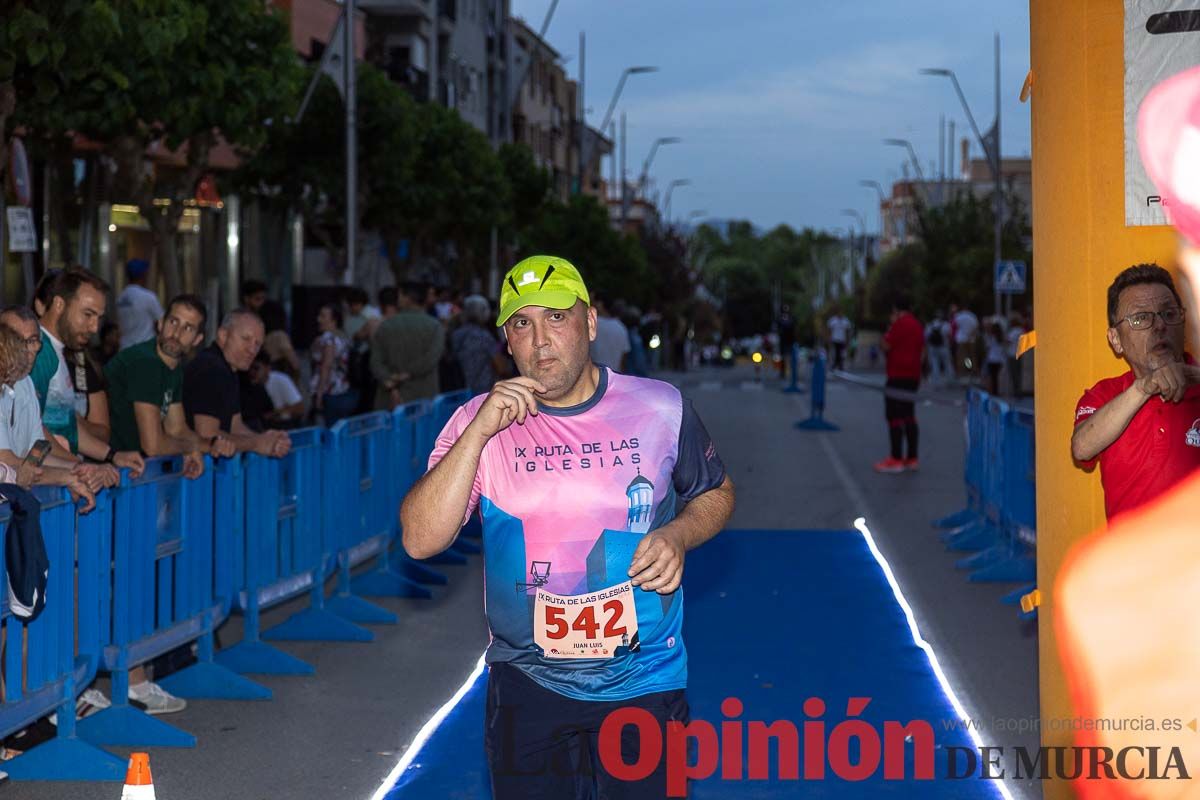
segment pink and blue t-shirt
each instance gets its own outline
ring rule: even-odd
[[[559,595],[582,595],[625,583],[634,551],[643,536],[674,519],[677,502],[689,500],[722,484],[726,473],[710,437],[688,401],[669,383],[615,373],[601,366],[597,390],[587,402],[566,409],[539,405],[539,413],[496,434],[483,449],[467,513],[480,509],[484,533],[486,613],[492,637],[486,656],[487,663],[510,662],[546,688],[580,700],[623,700],[649,693],[686,687],[686,654],[682,638],[683,589],[664,595],[634,587],[638,634],[628,647],[620,647],[612,659],[549,659],[534,642],[533,621],[537,587]],[[428,462],[432,470],[473,419],[487,395],[479,395],[457,410],[439,436]]]

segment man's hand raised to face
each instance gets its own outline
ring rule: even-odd
[[[1177,403],[1182,400],[1189,386],[1200,382],[1200,367],[1179,362],[1172,362],[1161,367],[1150,374],[1136,381],[1137,389],[1149,397],[1159,395],[1163,401]]]
[[[507,380],[497,382],[481,406],[467,430],[473,430],[486,440],[515,423],[523,424],[529,415],[538,415],[536,394],[546,392],[545,387],[539,382],[529,377],[517,377]]]

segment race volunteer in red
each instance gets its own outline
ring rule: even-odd
[[[689,402],[669,383],[621,374],[590,360],[588,343],[596,338],[597,316],[581,277],[569,261],[536,255],[517,264],[503,280],[498,321],[521,376],[498,383],[457,410],[438,437],[427,473],[412,488],[401,509],[404,547],[412,557],[427,558],[447,548],[476,507],[483,519],[486,612],[491,638],[486,657],[489,669],[484,742],[495,800],[647,800],[667,795],[665,759],[646,757],[655,770],[642,780],[621,780],[608,773],[612,751],[598,739],[605,718],[616,709],[634,707],[648,713],[660,724],[690,721],[686,697],[687,657],[682,636],[683,601],[681,584],[685,553],[720,532],[733,509],[734,493],[716,449]],[[639,728],[625,725],[620,732],[620,758],[626,766],[642,763]],[[677,499],[686,503],[676,515]]]
[[[911,312],[911,302],[907,296],[898,296],[893,303],[892,323],[882,339],[882,347],[886,353],[886,387],[906,394],[902,395],[885,392],[885,416],[889,430],[890,455],[873,466],[877,472],[895,474],[907,470],[914,471],[918,470],[918,427],[915,415],[915,405],[907,393],[916,392],[920,384],[922,356],[925,343],[923,326]]]
[[[1108,519],[1152,500],[1179,482],[1200,464],[1200,369],[1184,353],[1184,309],[1169,272],[1154,264],[1139,264],[1122,271],[1108,289],[1107,307],[1108,321],[1107,339],[1114,352],[1128,363],[1130,370],[1123,375],[1102,380],[1086,391],[1077,403],[1071,446],[1072,456],[1079,465],[1090,470],[1099,461]]]

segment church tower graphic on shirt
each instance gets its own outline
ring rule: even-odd
[[[639,467],[637,476],[630,483],[626,490],[629,506],[627,521],[627,530],[637,533],[646,533],[649,529],[653,504],[654,486],[648,479],[641,475]]]
[[[599,535],[586,560],[587,592],[599,591],[629,580],[628,570],[637,546],[651,527],[654,505],[654,485],[639,470],[626,487],[625,493],[628,504],[625,530],[606,529]],[[661,620],[670,602],[670,596],[635,590],[636,611],[640,628],[647,630]]]

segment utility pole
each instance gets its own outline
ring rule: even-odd
[[[584,149],[584,143],[587,131],[586,118],[585,87],[585,32],[581,31],[579,35],[579,74],[577,96],[577,162],[578,182],[575,189],[576,194],[584,192],[584,182],[587,175],[583,161]]]
[[[995,273],[1001,258],[1002,222],[1003,209],[1001,163],[1001,109],[1000,86],[1000,39],[998,31],[995,35],[995,115],[993,147],[994,201],[994,257],[993,272],[994,294],[994,311],[998,316],[1001,311],[999,289],[995,281]]]
[[[626,114],[623,110],[621,113],[620,174],[621,198],[621,228],[623,234],[628,218],[628,190],[626,172],[626,160],[627,138]]]

